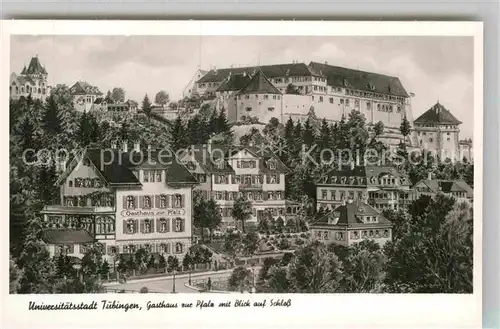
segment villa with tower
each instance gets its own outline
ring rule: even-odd
[[[33,99],[44,101],[49,94],[50,96],[50,86],[48,86],[47,79],[48,74],[44,66],[40,62],[37,54],[36,56],[32,58],[28,66],[25,65],[23,69],[19,75],[13,72],[10,76],[10,83],[9,87],[10,93],[10,98],[16,100],[22,97],[28,97],[30,94]]]

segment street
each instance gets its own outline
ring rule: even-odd
[[[171,293],[173,286],[173,280],[171,276],[170,277],[149,279],[121,284],[105,284],[105,287],[111,289],[118,291],[118,290],[135,291],[139,292],[142,287],[147,287],[149,292],[160,293]],[[178,293],[196,293],[198,292],[185,286],[188,282],[189,278],[184,274],[180,276],[176,276],[175,283],[175,291]],[[192,274],[192,281],[206,279],[210,277],[212,281],[229,276],[231,272],[225,271],[218,272],[211,272],[203,274]]]

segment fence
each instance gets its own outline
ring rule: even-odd
[[[228,273],[227,275],[211,278],[211,287],[210,292],[225,292],[227,291],[229,293],[227,286],[227,281],[231,274],[232,273]],[[192,279],[191,282],[191,286],[201,289],[202,292],[209,292],[208,289],[208,278],[204,278],[202,279]]]

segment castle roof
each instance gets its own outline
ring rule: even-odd
[[[414,123],[419,124],[424,124],[445,125],[458,125],[463,123],[457,119],[441,104],[438,101],[435,105],[425,112],[414,121]]]
[[[41,64],[38,58],[38,56],[32,58],[27,69],[25,70],[23,70],[22,74],[26,74],[30,75],[35,74],[47,74],[47,72],[43,66]]]
[[[280,64],[234,68],[226,68],[208,71],[202,78],[197,81],[198,83],[215,82],[223,82],[230,74],[232,75],[245,74],[255,74],[258,68],[264,73],[266,77],[271,78],[289,76],[316,76],[321,77],[322,75],[318,71],[304,63],[289,63],[285,64]]]
[[[242,88],[239,94],[282,94],[269,80],[264,74],[262,70],[258,69],[255,74],[247,84],[246,86]]]
[[[251,79],[252,78],[248,75],[244,74],[230,74],[221,84],[216,91],[222,92],[223,91],[236,91],[240,90],[248,84]]]
[[[382,74],[358,70],[342,67],[329,65],[325,63],[310,62],[309,66],[320,72],[327,77],[327,85],[335,87],[352,88],[352,89],[404,97],[409,97],[399,78]]]
[[[395,177],[400,178],[401,182],[399,186],[402,187],[409,186],[409,180],[400,172],[396,168],[387,165],[383,166],[371,165],[365,166],[356,166],[352,167],[348,166],[343,166],[330,171],[324,177],[317,181],[317,185],[350,185],[364,187],[371,185],[379,185],[379,178],[388,175]],[[341,178],[345,176],[345,180]]]

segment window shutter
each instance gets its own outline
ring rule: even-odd
[[[160,200],[160,195],[156,195],[154,199],[155,200],[154,204],[154,208],[158,208],[156,209],[160,208],[161,203]]]
[[[256,214],[256,209],[254,208],[252,208],[252,215],[255,216]]]
[[[145,225],[144,220],[141,220],[140,223],[140,233],[144,233],[144,227]]]
[[[184,232],[185,230],[185,219],[181,219],[181,232]]]
[[[144,196],[139,196],[139,206],[142,210],[144,207]]]
[[[279,174],[275,175],[277,176],[277,184],[281,183],[280,182],[280,175]]]
[[[181,195],[181,207],[184,208],[185,206],[185,195]]]
[[[269,184],[270,180],[269,175],[266,175],[266,183]]]
[[[159,232],[160,228],[160,220],[158,217],[156,220],[156,232]],[[154,233],[154,230],[153,231]]]
[[[155,222],[152,218],[150,221],[151,229],[150,233],[154,233],[155,231]]]
[[[166,220],[166,231],[169,232],[171,231],[170,224],[171,226],[170,221],[170,220],[168,217]]]
[[[172,201],[172,195],[166,195],[166,207],[169,208],[171,207]]]
[[[134,208],[137,209],[138,207],[138,197],[136,196],[134,196]]]
[[[137,233],[138,231],[138,226],[139,222],[136,218],[135,222],[134,233]]]
[[[123,209],[127,209],[127,196],[123,196]]]
[[[107,246],[107,254],[111,255],[112,253],[112,246]]]
[[[128,233],[127,228],[127,221],[125,220],[123,220],[123,233],[126,234]]]

